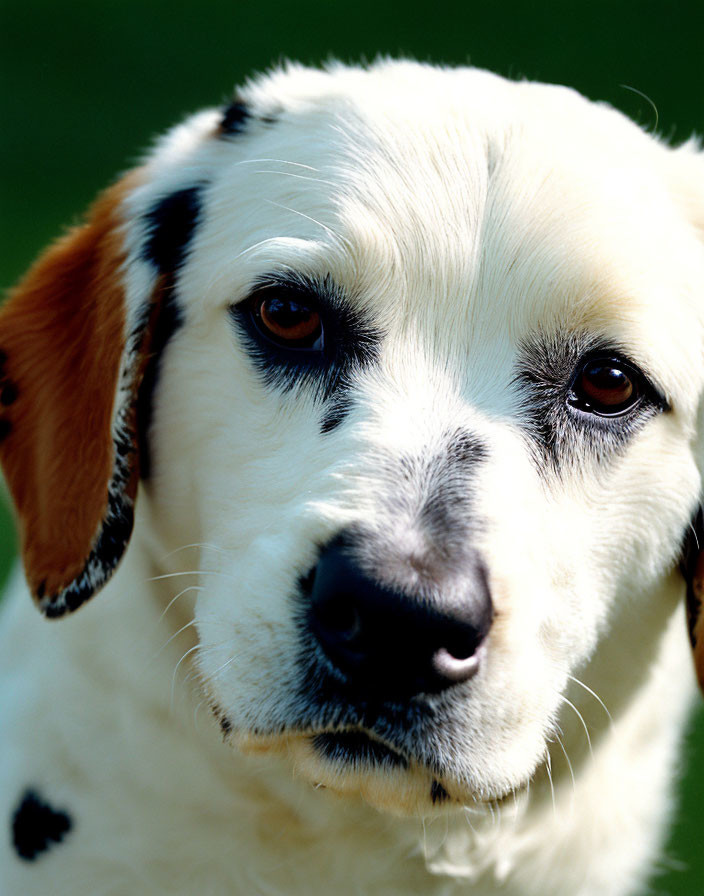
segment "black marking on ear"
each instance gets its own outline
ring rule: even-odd
[[[430,791],[431,800],[434,805],[445,802],[449,799],[449,795],[443,786],[437,781],[433,780]]]
[[[143,258],[153,264],[161,274],[174,274],[183,261],[197,224],[201,209],[201,200],[202,184],[177,191],[158,201],[145,216],[149,231],[149,235],[142,251]]]
[[[0,419],[0,441],[2,441],[10,434],[12,430],[12,426],[9,420],[5,419]]]
[[[248,121],[251,117],[251,113],[245,103],[236,99],[225,108],[219,127],[221,135],[228,136],[239,134],[245,130]]]
[[[14,850],[23,861],[33,861],[42,853],[59,843],[72,828],[72,820],[66,811],[55,809],[41,799],[35,791],[27,790],[23,795],[12,817],[12,835]]]
[[[47,599],[38,594],[41,601],[40,607],[47,619],[56,619],[74,611],[84,604],[106,581],[123,556],[132,531],[134,514],[133,506],[122,495],[110,493],[108,497],[108,511],[103,521],[99,536],[87,559],[82,572],[67,588]]]
[[[6,406],[12,405],[18,396],[18,390],[16,384],[8,380],[4,382],[0,382],[0,403]]]

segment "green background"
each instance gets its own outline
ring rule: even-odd
[[[348,3],[222,2],[181,3],[176,0],[105,0],[101,2],[2,0],[0,11],[0,288],[12,284],[46,242],[77,217],[97,191],[135,160],[154,135],[191,110],[223,101],[242,78],[285,57],[313,63],[333,56],[346,60],[373,59],[377,54],[404,55],[437,62],[475,64],[508,75],[570,84],[589,96],[615,105],[646,127],[678,142],[694,132],[704,133],[704,2],[543,2],[383,2],[368,0]],[[698,713],[688,742],[679,810],[662,873],[652,883],[653,893],[702,895],[704,886],[704,713]],[[10,518],[0,501],[0,576],[4,577],[15,549]]]

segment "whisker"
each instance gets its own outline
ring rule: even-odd
[[[587,725],[582,715],[577,708],[568,698],[561,694],[559,698],[573,710],[579,719],[584,729],[590,754],[593,758],[593,749],[591,739]]]
[[[606,705],[596,692],[595,692],[582,681],[574,676],[568,674],[569,679],[581,687],[597,701],[606,714],[612,727],[614,724],[611,714]]]
[[[203,645],[199,643],[187,650],[176,664],[172,677],[170,711],[173,712],[174,708],[176,679],[179,668],[186,658],[195,652],[203,649]]]
[[[230,657],[225,663],[212,673],[211,678],[216,678],[220,674],[234,662],[238,659],[241,654],[237,653]]]
[[[331,228],[319,221],[304,213],[277,202],[265,198],[263,201],[269,204],[297,215],[311,222],[325,230],[337,243],[342,242],[338,236]]]
[[[204,548],[225,554],[226,551],[216,545],[209,543],[189,543],[182,546],[171,551],[162,557],[160,562],[164,561],[176,554],[184,550],[191,548]]]
[[[234,576],[213,570],[192,570],[190,571],[186,571],[163,574],[149,578],[145,581],[150,582],[186,575],[208,575],[217,576],[230,579],[234,578]]]
[[[655,121],[652,130],[654,134],[657,130],[659,119],[659,115],[657,107],[653,100],[643,92],[636,88],[626,84],[619,84],[621,88],[632,92],[644,99],[651,107],[655,114]]]
[[[241,160],[235,164],[239,165],[258,164],[269,162],[283,164],[308,170],[317,172],[319,169],[309,165],[281,159],[269,158],[258,158],[254,159]]]
[[[192,619],[169,637],[167,641],[160,647],[156,655],[159,656],[164,649],[176,638],[187,629],[196,625],[196,620]]]
[[[173,598],[171,600],[164,610],[159,618],[159,623],[163,620],[165,616],[174,603],[182,596],[187,593],[193,591],[201,591],[205,590],[203,586],[195,585],[190,585],[182,590]]]
[[[555,733],[555,737],[565,757],[568,767],[572,783],[572,801],[571,805],[573,805],[576,792],[576,781],[573,766],[563,742],[557,733]]]
[[[256,170],[252,173],[258,174],[283,176],[295,178],[334,187],[337,186],[334,182],[319,178],[294,173],[285,171],[265,170]]]
[[[553,811],[553,816],[557,818],[557,812],[555,794],[551,765],[551,756],[548,748],[546,745],[546,753],[545,766],[549,782]]]

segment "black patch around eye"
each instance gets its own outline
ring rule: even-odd
[[[273,276],[257,284],[249,298],[231,307],[231,314],[245,340],[250,356],[267,385],[287,392],[301,385],[313,389],[317,398],[326,404],[321,423],[322,433],[331,432],[343,422],[352,405],[349,388],[352,371],[369,366],[377,358],[380,334],[360,312],[353,308],[329,276],[321,280],[296,277]],[[288,298],[297,304],[314,308],[320,316],[323,336],[319,348],[303,349],[274,344],[261,334],[253,308],[267,296]]]
[[[175,192],[156,202],[144,218],[148,228],[148,236],[143,248],[142,256],[147,261],[151,262],[161,274],[172,273],[176,271],[183,261],[197,225],[201,209],[201,200],[202,186],[193,186]]]
[[[658,413],[669,409],[666,399],[628,357],[628,352],[621,347],[590,336],[558,333],[552,336],[541,334],[523,342],[519,349],[515,381],[521,396],[521,419],[548,466],[557,470],[568,461],[582,462],[588,455],[602,460],[625,447],[633,435],[650,419]],[[624,368],[639,376],[639,399],[625,413],[615,416],[609,416],[587,413],[573,401],[572,389],[580,370],[592,359],[607,357],[623,361]]]
[[[0,419],[0,442],[4,440],[7,436],[8,437],[12,430],[12,426],[9,420],[5,419]]]
[[[42,853],[59,843],[72,828],[71,817],[64,810],[57,810],[41,799],[35,791],[27,790],[23,795],[12,817],[12,840],[15,851],[20,858],[26,861],[33,861]]]

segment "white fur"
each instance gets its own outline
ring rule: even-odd
[[[217,113],[196,115],[160,142],[145,163],[143,182],[125,201],[129,321],[154,280],[140,254],[143,213],[168,192],[206,181],[202,214],[177,285],[185,322],[164,353],[151,436],[154,476],[139,490],[136,527],[125,559],[108,587],[78,614],[49,626],[36,613],[18,575],[12,582],[0,628],[0,806],[6,817],[28,785],[71,813],[76,826],[64,842],[31,864],[18,862],[5,837],[0,848],[0,890],[12,896],[142,894],[531,894],[542,896],[622,896],[639,891],[660,854],[679,739],[694,689],[677,563],[682,537],[700,497],[702,459],[700,401],[704,384],[704,245],[697,230],[704,166],[696,145],[670,151],[614,111],[560,87],[510,82],[480,71],[384,61],[368,70],[335,66],[325,73],[291,66],[248,84],[242,95],[256,114],[277,117],[273,125],[250,119],[241,135],[216,140]],[[345,526],[363,523],[392,552],[412,530],[426,461],[444,451],[447,435],[460,429],[481,438],[489,453],[476,475],[473,510],[485,523],[475,540],[486,562],[496,612],[481,672],[465,691],[439,701],[436,749],[455,775],[442,782],[455,801],[439,809],[426,800],[433,775],[417,766],[407,773],[333,767],[314,754],[307,734],[292,730],[302,709],[294,699],[298,643],[290,600],[298,580],[315,561],[317,548]],[[305,387],[284,393],[263,384],[227,314],[261,276],[278,271],[332,277],[384,333],[378,362],[354,376],[355,401],[343,426],[323,436],[320,405]],[[647,420],[622,451],[597,458],[575,445],[561,474],[542,468],[525,427],[514,375],[521,343],[537,332],[597,334],[622,345],[664,392],[672,409]],[[226,744],[207,707],[213,702],[232,724]],[[413,458],[414,474],[405,484],[399,476],[400,457]]]

